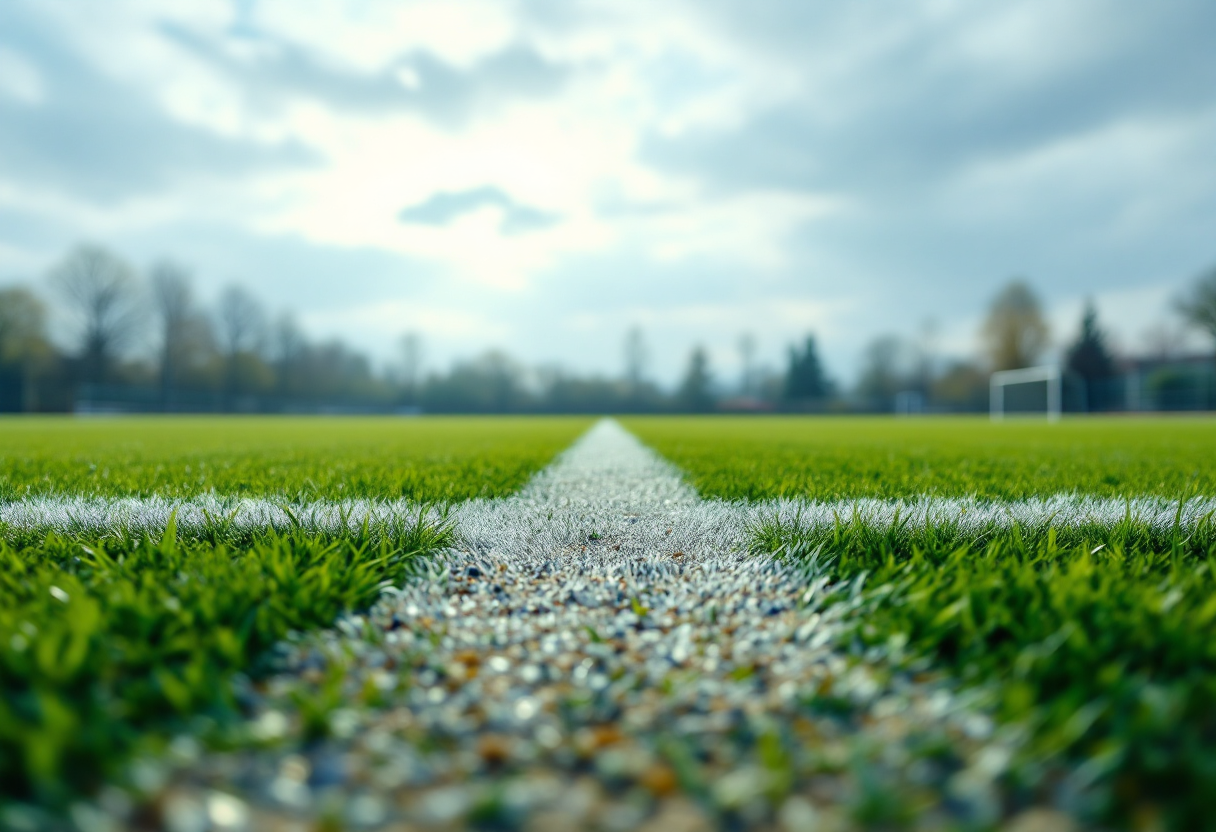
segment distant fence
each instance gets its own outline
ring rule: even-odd
[[[246,394],[227,394],[208,391],[197,391],[116,385],[83,384],[78,387],[73,409],[78,414],[165,413],[217,413],[342,414],[390,414],[407,415],[419,413],[418,408],[397,403],[354,399],[307,399]]]
[[[225,395],[217,392],[173,390],[166,393],[158,388],[86,384],[77,388],[73,409],[77,414],[170,413],[388,414],[410,415],[421,412],[419,408],[398,403],[347,398],[339,399],[308,399],[245,394]],[[1076,376],[1065,375],[1062,384],[1062,409],[1064,413],[1115,413],[1201,411],[1216,410],[1216,385],[1211,377],[1200,374],[1161,375],[1129,376],[1087,382]],[[1005,413],[1044,413],[1047,405],[1045,385],[1013,385],[1006,391]],[[930,400],[917,399],[915,409],[900,399],[894,413],[950,413]],[[849,412],[850,408],[802,408],[798,412]],[[535,412],[562,412],[551,407],[542,407]]]
[[[0,366],[0,413],[27,412],[73,412],[84,414],[159,413],[416,414],[422,409],[395,401],[350,396],[312,398],[176,389],[166,391],[152,386],[85,384],[75,385],[64,379],[33,379]],[[1062,380],[1062,412],[1067,413],[1132,413],[1216,411],[1216,374],[1209,365],[1157,368],[1089,382],[1067,373]],[[987,411],[987,388],[970,400],[945,402],[916,391],[902,391],[886,399],[837,399],[793,406],[789,403],[725,398],[717,403],[717,412],[752,413],[776,412],[937,414]],[[648,407],[610,401],[566,402],[541,399],[534,402],[517,402],[507,411],[517,413],[683,412],[667,403]],[[1009,386],[1005,392],[1005,413],[1043,413],[1046,409],[1046,387],[1042,383]],[[501,412],[493,406],[473,408],[451,404],[426,408],[429,413]]]
[[[1167,368],[1146,372],[1129,373],[1118,378],[1089,382],[1087,410],[1094,412],[1113,411],[1134,412],[1183,411],[1199,411],[1216,409],[1216,375],[1206,368]]]

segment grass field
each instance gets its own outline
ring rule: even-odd
[[[757,501],[785,497],[750,531],[753,553],[798,559],[836,579],[836,599],[857,609],[850,650],[900,668],[940,672],[985,695],[998,719],[1030,736],[1009,785],[1027,795],[1082,789],[1092,796],[1094,813],[1116,828],[1200,828],[1207,822],[1216,788],[1216,552],[1211,502],[1216,495],[1216,423],[1201,419],[1069,420],[1059,424],[958,419],[674,418],[623,418],[625,426],[684,470],[702,497]],[[161,535],[0,532],[0,797],[55,802],[93,788],[125,759],[191,725],[220,726],[240,708],[232,693],[236,673],[257,674],[266,650],[289,631],[327,625],[342,611],[368,606],[384,582],[401,581],[425,555],[453,540],[441,517],[376,522],[327,534],[303,528],[236,532],[221,521],[184,533],[174,523]],[[114,420],[18,419],[0,422],[0,504],[41,496],[272,496],[298,501],[362,498],[448,501],[510,494],[590,425],[589,419],[147,419]],[[1103,497],[1108,512],[1075,524],[1041,500],[1061,495]],[[859,497],[945,508],[873,522],[857,511]],[[809,523],[788,500],[842,501],[831,522]],[[1000,523],[968,525],[959,518],[973,504],[1007,514]],[[1133,504],[1156,506],[1152,522],[1133,512]],[[1022,511],[1039,512],[1040,520],[1021,522]]]
[[[37,417],[0,419],[0,499],[46,494],[185,497],[211,492],[223,495],[278,495],[293,499],[384,498],[442,501],[501,496],[511,493],[590,425],[589,418],[450,418],[148,417],[81,419]]]
[[[1025,726],[1031,739],[1018,763],[1026,792],[1083,786],[1091,792],[1098,813],[1119,826],[1130,813],[1179,829],[1191,828],[1210,811],[1216,780],[1216,642],[1210,635],[1216,625],[1216,532],[1210,523],[1166,538],[1136,522],[1069,535],[1023,535],[1017,527],[966,542],[933,527],[883,534],[868,526],[843,521],[837,528],[808,534],[772,525],[756,529],[755,549],[815,563],[839,580],[839,601],[856,605],[856,649],[901,666],[929,667],[952,674],[962,685],[984,689],[1000,721]]]
[[[134,753],[158,751],[170,736],[192,727],[215,732],[240,713],[231,682],[239,671],[258,677],[260,658],[287,633],[329,625],[341,612],[366,608],[385,586],[405,580],[417,559],[452,541],[448,527],[420,520],[333,537],[269,532],[235,542],[219,539],[180,540],[172,523],[159,540],[144,538],[84,540],[53,535],[27,546],[0,541],[0,770],[0,796],[62,807],[67,799],[96,789]]]
[[[452,541],[446,522],[420,513],[411,520],[381,519],[328,533],[307,529],[257,531],[233,527],[223,515],[180,532],[170,513],[169,528],[154,538],[120,532],[81,534],[78,529],[0,531],[0,796],[58,805],[71,795],[89,792],[138,751],[152,749],[202,716],[213,729],[236,715],[231,682],[237,672],[255,675],[268,648],[290,631],[329,625],[341,611],[367,607],[385,584],[403,581],[417,559]],[[588,419],[449,419],[145,418],[88,420],[23,418],[0,421],[0,502],[51,496],[151,496],[181,499],[213,491],[225,496],[271,496],[295,500],[357,498],[445,501],[509,495],[588,426]]]
[[[698,418],[624,418],[621,423],[685,471],[692,485],[705,497],[754,500],[781,497],[832,499],[863,497],[977,496],[983,498],[1010,499],[1071,492],[1116,497],[1155,495],[1175,498],[1190,494],[1216,495],[1216,425],[1211,420],[1176,418],[1142,419],[1076,419],[1049,426],[1040,421],[1013,421],[996,424],[974,417],[895,419],[886,418],[724,417]]]
[[[754,549],[813,562],[842,581],[841,601],[857,604],[857,648],[900,665],[928,666],[951,673],[965,685],[986,689],[1001,721],[1027,727],[1032,738],[1019,768],[1027,791],[1085,786],[1092,790],[1096,813],[1117,826],[1200,828],[1209,821],[1216,782],[1216,581],[1216,531],[1210,511],[1182,522],[1187,499],[1207,506],[1216,490],[1216,423],[1199,419],[1079,420],[1056,425],[959,420],[721,419],[630,419],[626,425],[682,467],[703,495],[730,498],[801,497],[820,500],[845,499],[837,522],[815,525],[775,518],[754,529]],[[968,528],[955,516],[934,522],[867,522],[850,512],[848,498],[978,497],[982,500],[1020,499],[1062,493],[1128,498],[1152,495],[1179,501],[1174,524],[1149,524],[1124,515],[1078,526],[1055,521]]]

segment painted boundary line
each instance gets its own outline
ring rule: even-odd
[[[447,828],[511,789],[517,815],[573,815],[568,798],[593,782],[645,784],[658,771],[675,790],[670,748],[707,752],[696,773],[713,797],[712,811],[737,818],[743,808],[768,800],[764,737],[814,733],[781,763],[793,787],[821,778],[823,759],[850,760],[829,806],[817,801],[812,811],[843,820],[847,798],[876,782],[909,805],[935,794],[934,812],[995,822],[1002,814],[1000,782],[1025,735],[991,720],[982,691],[959,691],[951,677],[898,672],[842,649],[841,639],[864,609],[832,588],[830,577],[792,559],[747,553],[754,533],[768,522],[799,533],[856,521],[880,531],[944,524],[981,533],[1002,525],[1113,525],[1129,518],[1165,530],[1207,523],[1216,501],[1098,500],[1069,496],[1011,503],[953,500],[738,503],[700,500],[676,469],[613,421],[601,421],[511,498],[458,503],[448,514],[459,535],[452,548],[424,561],[422,577],[385,590],[369,609],[276,646],[273,676],[253,703],[247,729],[262,745],[214,755],[201,751],[178,761],[167,801],[207,801],[217,793],[251,817],[247,829],[338,810],[342,816]],[[331,534],[415,521],[433,510],[411,502],[358,500],[296,504],[207,496],[190,500],[41,498],[0,504],[0,533],[50,531],[159,536],[171,516],[187,535],[222,523],[239,530],[302,528]],[[307,738],[299,703],[314,701],[318,668],[339,669],[343,705],[327,717],[332,735],[321,745]],[[637,828],[647,813],[656,826],[680,797],[659,795],[623,825],[614,799],[591,801],[560,829],[587,826],[578,818],[597,811],[596,827]],[[519,790],[524,776],[505,781],[487,753],[552,786]],[[914,766],[926,749],[950,749],[951,765]],[[824,715],[808,709],[809,693],[832,704]],[[327,771],[320,785],[283,773]],[[598,742],[594,770],[579,763]],[[779,808],[811,806],[795,794]],[[369,689],[386,698],[379,706],[366,703]]]
[[[1017,528],[1031,534],[1055,530],[1102,532],[1129,521],[1155,534],[1191,533],[1216,519],[1216,498],[1177,500],[1156,497],[1104,498],[1067,494],[1013,501],[934,497],[888,500],[865,498],[826,501],[783,499],[758,502],[703,500],[684,481],[678,469],[610,419],[601,420],[510,498],[466,500],[443,509],[407,500],[348,499],[304,502],[207,494],[190,498],[138,497],[41,496],[0,503],[0,537],[54,532],[85,536],[160,536],[173,515],[179,532],[190,537],[220,529],[241,535],[266,530],[331,534],[358,533],[367,525],[373,533],[421,520],[454,522],[460,547],[478,552],[550,558],[556,553],[598,552],[605,556],[665,557],[677,553],[705,557],[740,554],[760,526],[774,527],[785,535],[814,536],[848,524],[879,534],[933,527],[970,540]]]
[[[1201,498],[1182,501],[1151,497],[1123,499],[1062,495],[1018,501],[988,501],[965,498],[924,498],[913,500],[862,499],[834,501],[780,500],[751,503],[708,500],[693,503],[674,499],[659,512],[628,514],[628,503],[620,516],[592,515],[583,505],[536,500],[535,492],[526,491],[515,497],[454,503],[447,513],[468,545],[485,551],[505,545],[539,549],[590,534],[597,537],[637,537],[629,531],[639,524],[674,523],[686,533],[672,542],[673,547],[708,552],[708,546],[739,544],[746,530],[764,522],[777,522],[784,530],[802,532],[828,531],[838,524],[857,523],[875,532],[933,526],[951,529],[966,536],[1017,528],[1034,531],[1051,528],[1077,530],[1113,528],[1126,521],[1146,526],[1155,533],[1190,532],[1216,521],[1216,499]],[[299,503],[262,498],[237,498],[206,495],[187,499],[76,497],[54,496],[28,498],[0,504],[0,535],[55,532],[84,535],[161,535],[173,513],[180,533],[190,536],[221,525],[237,532],[302,529],[309,532],[337,534],[416,520],[421,512],[434,521],[443,518],[443,510],[404,500],[354,500]]]
[[[547,816],[554,828],[633,828],[670,826],[671,806],[685,805],[670,756],[707,751],[692,777],[712,787],[714,814],[734,814],[745,804],[767,799],[761,736],[787,736],[803,725],[819,738],[782,764],[794,784],[814,777],[826,741],[860,774],[846,776],[917,791],[904,764],[931,735],[933,748],[947,747],[983,794],[957,797],[972,814],[992,813],[981,804],[1015,747],[984,712],[976,694],[955,691],[948,679],[913,678],[853,661],[835,645],[857,607],[829,594],[830,580],[789,559],[747,554],[748,534],[757,511],[746,504],[700,501],[672,466],[613,421],[601,421],[511,499],[465,503],[452,509],[460,536],[451,549],[425,560],[419,578],[385,590],[374,607],[281,647],[261,711],[252,715],[251,731],[273,726],[280,744],[248,751],[238,761],[221,755],[192,762],[182,779],[210,789],[225,783],[271,817],[308,817],[320,805],[375,805],[379,821],[401,820],[422,828],[464,828],[469,812],[509,792],[513,817]],[[386,691],[393,708],[346,706],[328,751],[365,774],[325,786],[323,795],[279,775],[289,754],[300,760],[298,702],[307,701],[318,667],[339,667],[345,702],[356,703],[368,688]],[[626,783],[639,798],[659,771],[668,783],[623,821],[617,796],[573,806],[568,798],[605,784],[618,796]],[[805,696],[830,689],[836,711],[824,718],[808,713]],[[391,784],[377,778],[377,760],[396,754]],[[409,742],[384,743],[406,726]],[[322,746],[308,762],[327,767]],[[842,800],[860,785],[839,788]],[[956,773],[939,765],[939,779]]]

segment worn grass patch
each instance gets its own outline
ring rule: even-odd
[[[1216,495],[1216,422],[1197,418],[1078,418],[1051,425],[1038,421],[1012,421],[994,424],[979,417],[875,418],[772,417],[633,417],[621,420],[625,426],[681,468],[702,496],[748,500],[798,496],[821,500],[866,497],[977,496],[982,498],[1013,499],[1067,493],[1122,497],[1153,495],[1176,498],[1191,494]]]
[[[0,798],[62,807],[72,795],[86,794],[119,773],[123,763],[139,750],[155,751],[174,732],[185,730],[203,714],[213,726],[238,715],[231,679],[240,671],[256,676],[268,648],[288,634],[330,624],[343,611],[368,607],[387,583],[398,583],[412,574],[418,558],[452,542],[452,528],[421,513],[412,520],[384,521],[335,535],[269,531],[230,539],[224,525],[186,540],[171,522],[159,539],[126,537],[91,539],[51,534],[34,541],[26,535],[0,536],[0,786]]]
[[[589,426],[589,418],[525,417],[351,417],[329,418],[306,417],[227,416],[221,417],[127,417],[119,419],[77,419],[62,417],[11,417],[0,419],[0,501],[43,495],[188,497],[210,492],[230,496],[280,495],[295,500],[365,498],[431,501],[504,496],[516,490]]]

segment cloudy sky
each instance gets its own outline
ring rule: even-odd
[[[100,241],[143,267],[166,255],[192,266],[204,297],[233,281],[244,282],[275,308],[292,308],[314,335],[339,334],[384,359],[403,330],[422,332],[434,366],[497,345],[529,362],[556,361],[574,369],[618,372],[626,328],[644,327],[659,380],[676,376],[694,342],[708,346],[721,378],[733,375],[739,333],[754,332],[763,358],[776,365],[788,343],[813,329],[836,376],[852,374],[866,341],[883,332],[913,335],[933,319],[942,353],[973,351],[985,303],[1011,275],[1026,275],[1048,305],[1060,343],[1072,335],[1083,298],[1096,296],[1102,317],[1129,351],[1169,314],[1170,299],[1216,256],[1216,5],[1209,0],[1102,0],[822,2],[759,0],[481,2],[477,0],[224,0],[195,2],[6,0],[0,8],[0,283],[36,283],[73,242]]]

